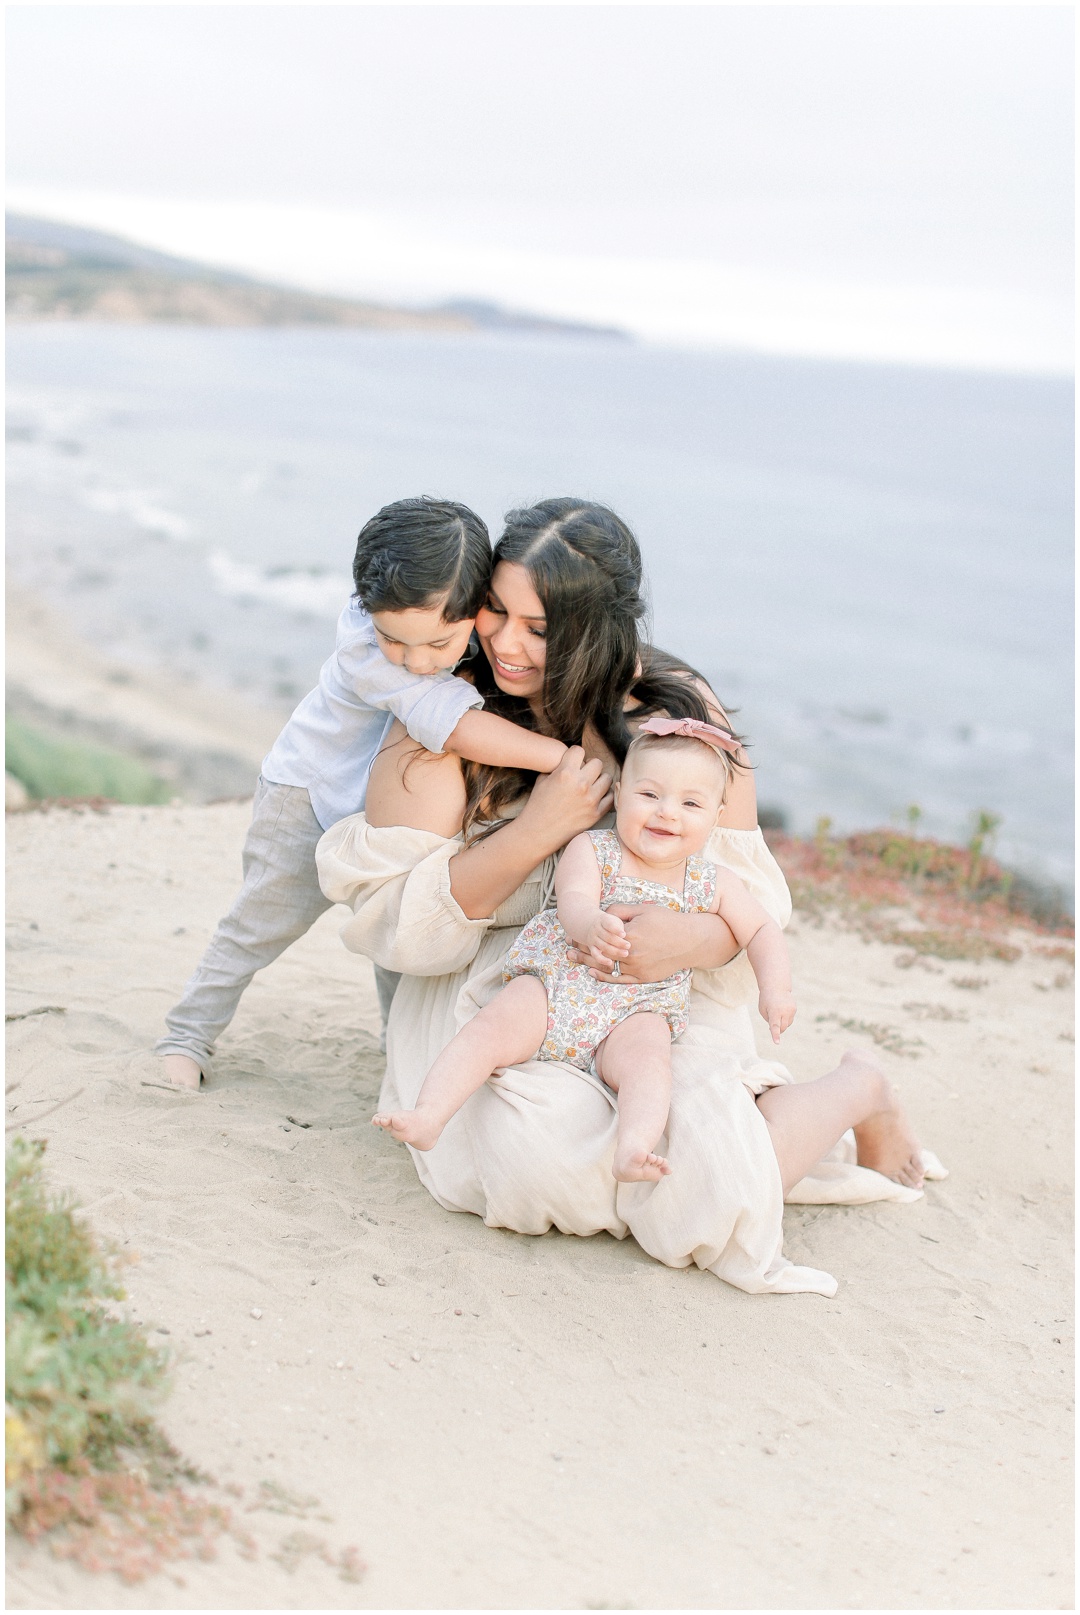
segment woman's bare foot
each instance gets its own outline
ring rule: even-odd
[[[924,1176],[920,1146],[892,1084],[874,1062],[859,1054],[849,1053],[844,1055],[841,1063],[858,1062],[869,1080],[876,1084],[881,1106],[854,1128],[858,1163],[908,1187],[922,1188]]]
[[[620,1182],[657,1181],[671,1173],[671,1168],[666,1158],[645,1150],[618,1150],[612,1167],[613,1177]]]
[[[185,1055],[176,1053],[163,1056],[164,1075],[171,1084],[179,1088],[198,1091],[202,1078],[202,1071],[196,1061]]]
[[[444,1124],[429,1113],[418,1109],[397,1113],[377,1113],[372,1119],[372,1125],[387,1131],[397,1140],[422,1151],[430,1150],[441,1136]]]

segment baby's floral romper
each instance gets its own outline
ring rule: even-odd
[[[595,981],[587,966],[567,962],[568,940],[553,908],[536,915],[523,929],[508,953],[504,969],[504,983],[522,974],[533,974],[543,982],[548,994],[548,1029],[538,1059],[567,1062],[585,1071],[592,1070],[596,1049],[616,1025],[637,1012],[658,1013],[668,1021],[673,1040],[687,1028],[691,970],[686,968],[655,984],[618,980],[609,984]],[[682,894],[660,883],[620,875],[622,848],[614,829],[588,832],[601,871],[601,906],[653,904],[686,913],[711,909],[716,889],[716,866],[696,855],[687,859]]]

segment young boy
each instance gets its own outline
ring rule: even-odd
[[[299,705],[263,763],[243,855],[244,884],[166,1022],[168,1030],[154,1052],[164,1056],[165,1076],[176,1085],[196,1090],[212,1059],[215,1041],[232,1019],[242,994],[255,972],[272,962],[331,906],[319,887],[314,852],[323,831],[364,806],[369,769],[395,717],[424,748],[494,765],[549,772],[561,761],[565,745],[480,710],[483,697],[451,671],[467,654],[474,620],[488,586],[492,553],[486,526],[467,506],[422,497],[399,501],[380,510],[359,534],[353,569],[356,594],[340,615],[335,652],[322,668],[318,685]],[[376,969],[384,1022],[397,977]]]

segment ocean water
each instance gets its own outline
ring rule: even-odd
[[[615,341],[508,336],[437,338],[329,330],[223,330],[55,325],[9,329],[9,570],[113,654],[286,707],[308,690],[330,646],[359,526],[381,503],[413,493],[438,493],[471,503],[497,533],[504,510],[554,493],[593,497],[611,503],[638,532],[649,573],[653,638],[702,668],[752,741],[760,797],[805,830],[826,814],[842,829],[896,821],[915,802],[926,831],[959,839],[979,808],[1001,815],[998,852],[1036,877],[1072,881],[1072,389],[1068,381],[670,350]]]

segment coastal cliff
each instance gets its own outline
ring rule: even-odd
[[[617,329],[577,324],[510,310],[478,300],[461,300],[437,306],[416,308],[327,295],[267,283],[158,252],[114,235],[9,213],[6,222],[6,311],[9,322],[84,321],[129,324],[169,323],[217,327],[319,326],[451,334],[494,330],[562,336],[584,335],[626,339]]]

